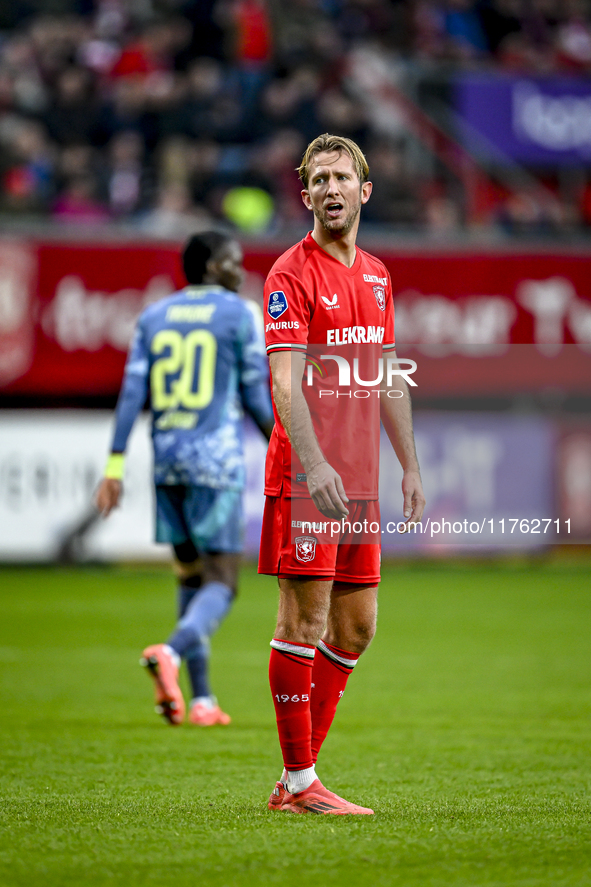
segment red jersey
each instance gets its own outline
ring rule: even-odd
[[[327,460],[340,476],[349,499],[373,500],[378,498],[380,408],[380,380],[375,373],[376,358],[394,350],[394,311],[390,276],[381,261],[357,247],[354,264],[350,269],[321,248],[309,233],[302,241],[284,253],[272,267],[265,285],[265,321],[267,352],[290,351],[309,355],[302,385],[319,444]],[[275,410],[276,423],[269,445],[266,462],[265,494],[272,496],[309,497],[306,476]]]

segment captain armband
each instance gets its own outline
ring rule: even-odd
[[[125,453],[111,453],[108,457],[104,474],[105,478],[113,479],[121,481],[123,480],[124,472],[124,467]]]

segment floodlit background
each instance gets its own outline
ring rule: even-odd
[[[481,533],[443,531],[409,540],[385,533],[386,555],[545,549],[552,543],[591,543],[591,6],[585,0],[131,0],[14,0],[0,4],[0,555],[2,561],[167,558],[167,550],[152,544],[150,457],[145,424],[137,427],[131,444],[124,508],[102,527],[93,520],[91,501],[109,445],[110,423],[131,331],[140,308],[182,284],[177,253],[187,234],[214,225],[232,229],[244,244],[248,273],[243,295],[262,303],[263,279],[277,256],[308,231],[310,216],[301,203],[295,168],[308,141],[325,130],[355,138],[367,154],[375,190],[362,215],[360,243],[382,258],[393,276],[399,355],[416,360],[415,425],[431,521],[478,521]],[[247,553],[256,556],[262,504],[263,446],[248,429]],[[399,476],[386,447],[382,476],[382,502],[386,520],[400,518]],[[518,532],[501,531],[502,521],[518,518]]]

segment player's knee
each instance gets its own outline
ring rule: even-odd
[[[352,648],[352,652],[363,652],[369,646],[375,635],[376,629],[375,621],[371,621],[355,624],[353,631],[353,642],[355,646]]]
[[[201,586],[203,579],[203,567],[200,559],[190,562],[186,562],[175,559],[173,566],[173,570],[176,577],[180,584],[186,587],[197,588]]]
[[[329,644],[330,643],[342,649],[355,653],[360,654],[364,652],[370,644],[375,635],[376,627],[375,620],[355,620],[342,625],[329,626],[325,638]]]
[[[194,589],[198,589],[202,586],[203,582],[203,578],[201,573],[194,573],[185,576],[181,581],[181,583],[184,587]]]
[[[302,613],[296,614],[280,614],[277,625],[275,637],[290,642],[311,645],[315,646],[323,634],[325,626],[325,620],[316,614]]]
[[[240,560],[240,555],[233,553],[217,553],[205,552],[203,555],[203,579],[204,583],[217,582],[225,585],[231,589],[234,597],[237,595],[238,575]]]

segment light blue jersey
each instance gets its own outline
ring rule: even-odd
[[[261,428],[272,422],[272,409],[268,383],[268,368],[261,324],[257,323],[256,308],[221,286],[195,286],[191,285],[148,307],[139,317],[126,365],[124,379],[117,407],[112,452],[124,452],[131,429],[149,394],[154,452],[154,480],[157,485],[205,486],[221,490],[241,490],[245,483],[242,421],[245,410]]]

